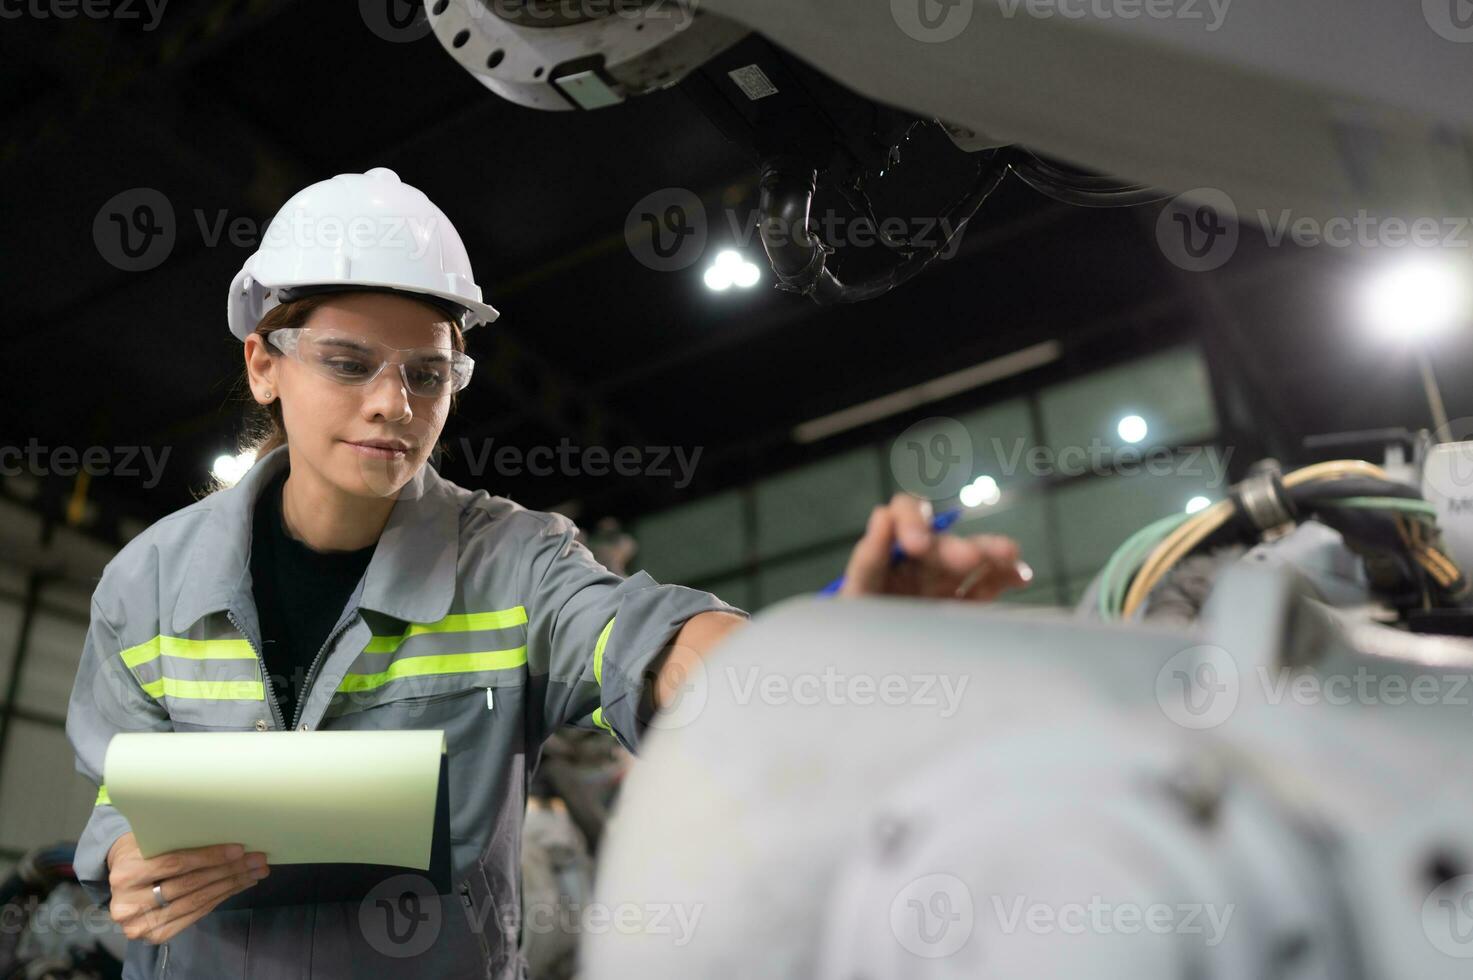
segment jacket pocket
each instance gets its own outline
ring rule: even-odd
[[[473,692],[480,692],[486,689],[479,687],[473,687],[432,694],[408,697],[397,699],[392,703],[408,705],[427,705],[465,696]]]
[[[485,935],[485,931],[488,925],[487,918],[477,908],[468,882],[462,882],[459,886],[460,895],[470,918],[471,927],[477,938],[483,958],[483,963],[489,965],[491,957],[490,947]]]
[[[514,690],[523,687],[525,677],[521,673],[507,671],[497,675],[481,672],[414,677],[368,690],[356,691],[337,690],[325,716],[337,717],[365,712],[403,712],[407,714],[424,714],[427,708],[454,701],[456,709],[472,707],[474,698],[479,698],[484,710],[494,707],[504,690]]]

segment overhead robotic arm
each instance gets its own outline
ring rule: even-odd
[[[1364,212],[1402,219],[1473,214],[1473,106],[1462,94],[1473,89],[1473,27],[1456,0],[1388,4],[1371,0],[981,0],[578,0],[434,0],[426,7],[436,37],[453,57],[494,92],[519,104],[544,109],[604,109],[656,90],[681,85],[762,170],[767,211],[763,234],[781,283],[822,301],[864,298],[914,274],[926,256],[898,254],[894,268],[865,287],[849,290],[822,275],[825,247],[798,230],[774,250],[770,239],[801,217],[810,172],[854,201],[892,165],[912,123],[940,121],[959,148],[981,156],[975,185],[960,190],[958,219],[1008,169],[1044,192],[1085,204],[1136,204],[1179,192],[1235,210],[1234,217],[1271,226],[1283,216],[1324,220]],[[1075,168],[1129,176],[1129,182],[1086,175]],[[1027,147],[1032,153],[995,153],[1005,147]]]
[[[601,109],[674,84],[749,33],[746,27],[700,10],[688,0],[598,0],[576,5],[559,0],[437,0],[426,5],[436,37],[460,64],[495,94],[526,107],[552,111]]]
[[[821,303],[853,302],[877,297],[916,276],[947,250],[988,196],[1011,172],[1044,194],[1078,205],[1113,206],[1143,203],[1170,196],[1150,188],[1079,173],[971,130],[876,102],[857,93],[732,20],[666,0],[626,0],[574,10],[557,0],[463,0],[430,7],[437,37],[462,65],[494,92],[520,104],[548,110],[588,110],[608,107],[655,90],[678,85],[722,132],[748,155],[760,174],[759,231],[779,288],[808,296]],[[973,176],[934,224],[942,230],[922,241],[884,232],[869,194],[895,167],[912,136],[921,127],[933,127],[949,139],[951,151],[974,154]],[[835,251],[809,224],[812,202],[820,185],[832,186],[860,216],[872,221],[888,251],[886,264],[855,279],[841,279],[828,262]]]

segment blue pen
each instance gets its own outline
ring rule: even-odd
[[[962,508],[955,508],[943,512],[935,516],[932,521],[932,530],[936,533],[944,532],[959,519],[963,512]],[[890,562],[892,568],[900,564],[909,556],[897,542],[892,547]],[[845,580],[845,576],[841,575],[822,589],[819,595],[834,595],[839,591]]]

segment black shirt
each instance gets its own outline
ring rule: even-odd
[[[286,725],[293,723],[297,699],[303,688],[307,672],[346,608],[346,604],[365,572],[376,546],[345,552],[317,552],[287,532],[282,515],[281,493],[288,472],[284,470],[262,493],[255,508],[250,561],[253,593],[259,616],[263,644],[262,655]]]

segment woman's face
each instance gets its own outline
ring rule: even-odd
[[[384,497],[394,494],[423,466],[440,436],[449,411],[450,394],[427,398],[407,391],[397,364],[390,361],[373,381],[364,385],[344,385],[313,371],[294,357],[268,354],[258,336],[252,334],[247,343],[252,387],[259,401],[272,388],[281,402],[293,470],[306,466],[330,484],[351,495]],[[401,295],[368,292],[337,294],[315,310],[305,325],[316,330],[331,330],[396,348],[451,347],[451,328],[443,311]],[[376,442],[395,443],[400,451],[387,452],[364,445]]]

